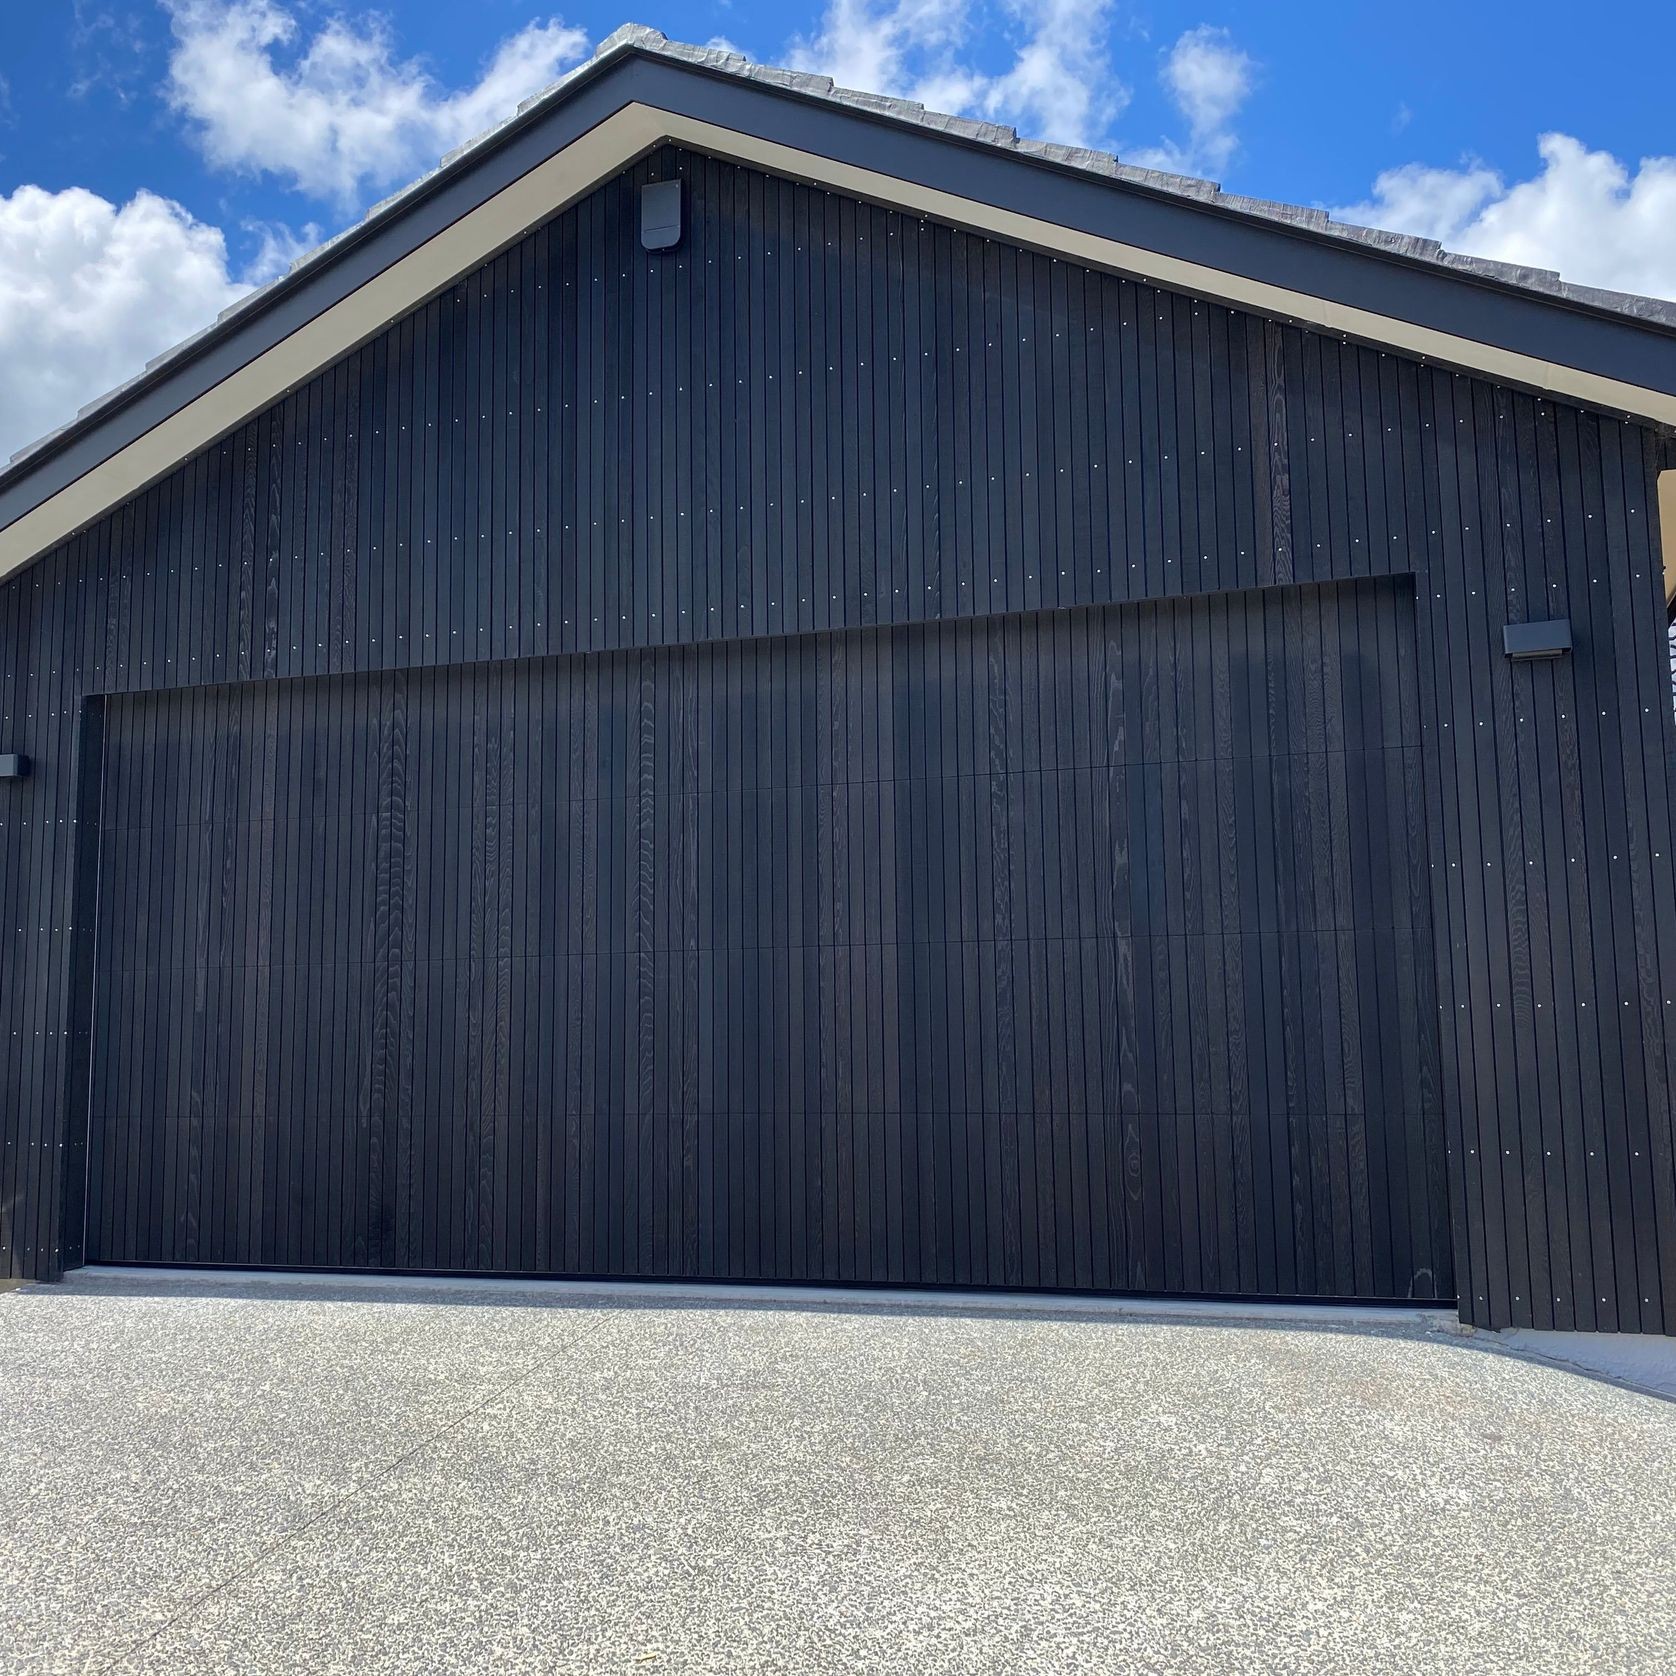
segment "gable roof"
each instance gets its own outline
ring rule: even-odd
[[[231,430],[661,143],[671,142],[1221,302],[1393,349],[1579,403],[1676,429],[1676,304],[1567,284],[1554,274],[1454,255],[1430,241],[1332,222],[1324,213],[1228,194],[1210,183],[1125,165],[1107,154],[1021,139],[1010,128],[934,113],[904,101],[836,88],[828,78],[757,66],[732,53],[669,42],[656,31],[629,24],[603,42],[593,58],[346,230],[34,445],[0,469],[0,580]]]

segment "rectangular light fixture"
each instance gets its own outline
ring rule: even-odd
[[[681,234],[682,202],[682,186],[679,180],[647,184],[641,188],[641,243],[646,250],[661,250],[673,248],[679,241]]]
[[[0,780],[13,780],[27,777],[30,767],[30,760],[26,755],[15,753],[0,755]]]
[[[1511,623],[1504,625],[1504,651],[1511,660],[1526,660],[1554,658],[1570,652],[1572,645],[1569,618],[1538,622]]]

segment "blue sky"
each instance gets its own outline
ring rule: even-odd
[[[1133,160],[1213,176],[1234,190],[1321,206],[1493,256],[1551,266],[1586,282],[1676,296],[1676,7],[1639,0],[1592,8],[1544,3],[1122,4],[1120,0],[737,0],[677,7],[636,0],[632,16],[684,41],[723,41],[759,60],[825,70],[844,81],[992,117],[1034,135],[1095,144]],[[522,0],[321,5],[314,0],[9,0],[0,36],[0,453],[21,445],[197,326],[308,243],[330,233],[588,53],[626,14],[615,7],[530,5]]]

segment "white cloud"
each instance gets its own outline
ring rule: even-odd
[[[1167,58],[1163,74],[1164,83],[1189,121],[1194,135],[1220,135],[1239,112],[1251,90],[1254,68],[1251,58],[1234,44],[1228,30],[1202,25],[1181,35]]]
[[[1379,175],[1370,200],[1332,210],[1339,219],[1435,238],[1454,251],[1558,271],[1573,282],[1676,298],[1676,156],[1642,158],[1634,171],[1607,151],[1592,151],[1576,138],[1552,132],[1540,138],[1541,170],[1531,178],[1509,185],[1494,169],[1473,161],[1456,170],[1410,164]]]
[[[1100,144],[1110,122],[1128,101],[1128,91],[1114,74],[1107,48],[1110,7],[1108,0],[1011,0],[1008,9],[1027,36],[1008,72],[989,83],[982,95],[987,116],[1016,125],[1028,136],[1090,146]]]
[[[257,240],[257,250],[245,267],[243,278],[252,284],[261,285],[281,276],[302,256],[321,242],[324,235],[320,225],[310,222],[298,232],[283,222],[251,221],[244,222],[244,231]]]
[[[1160,83],[1188,124],[1189,136],[1185,143],[1174,141],[1126,154],[1131,162],[1193,175],[1217,174],[1225,169],[1239,147],[1235,123],[1255,84],[1256,64],[1225,29],[1202,24],[1182,34],[1165,57],[1160,72]]]
[[[816,36],[794,39],[786,56],[791,68],[829,75],[841,86],[929,102],[922,89],[955,73],[955,57],[968,0],[901,0],[881,6],[872,0],[831,0]]]
[[[1082,145],[1102,144],[1109,124],[1127,102],[1128,91],[1113,70],[1107,47],[1112,0],[1001,0],[1000,5],[964,0],[831,0],[817,35],[792,41],[786,59],[795,68],[829,75],[842,86],[919,101],[932,109],[978,116],[1015,126],[1028,136]],[[987,32],[1002,32],[1012,39],[1008,68],[991,74],[975,67],[964,49]]]
[[[419,62],[399,57],[383,19],[332,17],[305,41],[294,14],[273,0],[169,0],[174,38],[167,89],[170,105],[192,123],[207,161],[220,169],[278,177],[302,192],[349,209],[371,191],[405,182],[444,152],[512,113],[519,101],[547,85],[588,50],[586,34],[557,20],[534,22],[502,41],[475,85],[454,92],[441,88]]]
[[[1334,209],[1331,214],[1346,221],[1443,240],[1457,237],[1489,201],[1506,191],[1501,176],[1485,165],[1470,165],[1457,170],[1430,167],[1415,163],[1385,171],[1376,178],[1372,197],[1364,202]]]
[[[73,416],[79,406],[141,370],[147,360],[204,325],[250,287],[230,272],[222,231],[196,220],[177,203],[143,191],[120,207],[81,187],[54,192],[27,184],[0,198],[0,364],[8,370],[0,385],[0,459]]]
[[[145,34],[137,13],[90,5],[87,0],[74,0],[70,36],[71,62],[75,72],[69,86],[70,95],[81,100],[97,93],[123,109],[130,105],[138,89],[152,72]]]

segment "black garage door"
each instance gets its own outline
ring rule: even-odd
[[[1411,593],[1370,583],[836,635],[207,689],[108,701],[100,839],[88,1255],[107,1260],[1432,1298],[1452,1293],[1439,1131]]]

